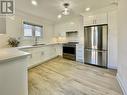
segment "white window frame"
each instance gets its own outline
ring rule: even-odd
[[[27,22],[23,22],[23,36],[26,37],[42,37],[43,33],[43,26],[39,25],[32,24]],[[24,27],[25,23],[27,25],[31,25],[32,27],[32,36],[25,36],[24,34],[25,30],[24,32],[25,28]],[[40,27],[41,29],[40,36],[36,36],[35,33],[35,29],[36,27]]]

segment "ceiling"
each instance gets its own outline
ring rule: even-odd
[[[70,7],[73,12],[73,14],[79,14],[83,12],[85,12],[85,8],[90,7],[92,11],[93,10],[94,10],[105,7],[110,5],[114,0],[35,0],[39,3],[38,4],[37,6],[33,6],[31,3],[31,0],[15,0],[16,5],[16,9],[32,14],[38,16],[46,18],[51,20],[55,20],[57,19],[57,15],[61,12],[63,8],[62,4],[65,2],[69,2],[71,6]]]

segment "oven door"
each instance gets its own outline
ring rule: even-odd
[[[63,47],[63,58],[65,58],[70,59],[75,61],[76,59],[76,47],[64,46]]]

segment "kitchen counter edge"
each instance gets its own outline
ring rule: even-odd
[[[7,62],[9,62],[13,60],[18,60],[16,59],[26,57],[32,54],[25,52],[24,52],[16,48],[3,48],[5,49],[0,49],[0,63]]]

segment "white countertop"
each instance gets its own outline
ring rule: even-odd
[[[30,45],[26,46],[21,46],[15,48],[20,49],[21,49],[34,48],[43,47],[53,45],[57,45],[59,43],[48,43],[50,44],[46,44],[34,46]]]
[[[0,49],[0,63],[7,61],[5,62],[7,62],[14,59],[21,57],[24,57],[30,55],[30,53],[27,53],[19,50],[15,48],[7,48],[3,49]]]
[[[1,63],[6,61],[7,62],[14,59],[21,57],[27,56],[31,54],[30,53],[24,52],[19,49],[35,48],[47,46],[53,45],[57,45],[59,43],[53,43],[51,44],[47,44],[34,46],[30,45],[32,46],[28,45],[30,46],[21,46],[14,48],[8,48],[0,49],[0,63]]]

